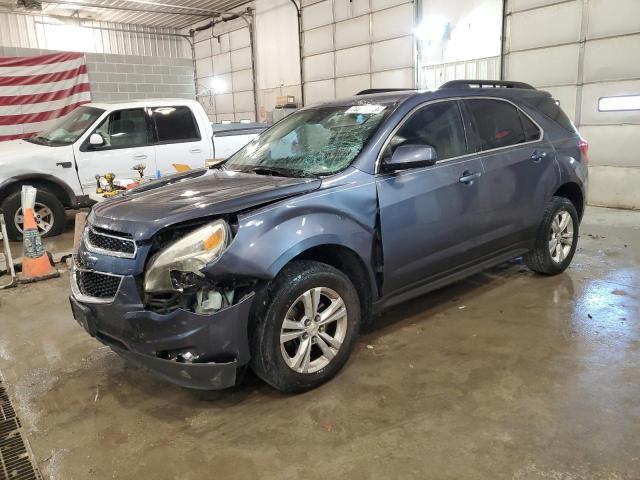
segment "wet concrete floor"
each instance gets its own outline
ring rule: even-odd
[[[67,300],[68,276],[0,293],[0,367],[44,476],[53,479],[316,479],[337,478],[362,479],[640,479],[640,212],[590,208],[583,222],[579,250],[569,271],[556,277],[539,277],[514,261],[386,312],[364,333],[344,371],[328,385],[296,397],[279,394],[252,377],[235,389],[219,392],[196,392],[170,385],[124,363],[119,357],[86,335],[71,317]]]

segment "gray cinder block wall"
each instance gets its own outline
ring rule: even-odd
[[[114,102],[148,98],[173,97],[195,99],[195,90],[193,64],[191,58],[172,58],[86,53],[87,67],[93,101]],[[0,46],[0,56],[30,56],[53,53],[49,50]]]

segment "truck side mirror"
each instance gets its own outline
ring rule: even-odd
[[[91,133],[89,140],[89,144],[94,147],[104,146],[105,142],[104,138],[98,133],[93,133],[92,135]]]
[[[437,153],[435,147],[428,145],[401,145],[395,148],[391,157],[383,163],[383,171],[388,172],[430,166],[435,164],[437,160]]]

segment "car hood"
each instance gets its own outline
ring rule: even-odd
[[[129,233],[137,240],[147,239],[165,227],[191,220],[216,215],[235,212],[318,189],[322,183],[319,179],[278,177],[221,170],[211,170],[199,169],[180,174],[172,175],[137,188],[117,197],[100,203],[93,207],[89,222],[94,226],[113,231]]]

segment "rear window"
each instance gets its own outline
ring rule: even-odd
[[[165,142],[169,143],[173,142],[196,141],[201,139],[195,120],[191,111],[188,107],[184,106],[160,107],[152,109],[152,114],[156,129],[159,143]]]
[[[565,129],[571,132],[575,132],[576,129],[572,122],[562,109],[561,109],[559,101],[549,96],[527,99],[527,103],[542,113],[549,118],[553,120]]]
[[[475,140],[476,148],[481,151],[515,145],[523,143],[527,140],[518,109],[506,101],[487,99],[466,99],[465,103],[469,112],[473,118],[477,134]]]

